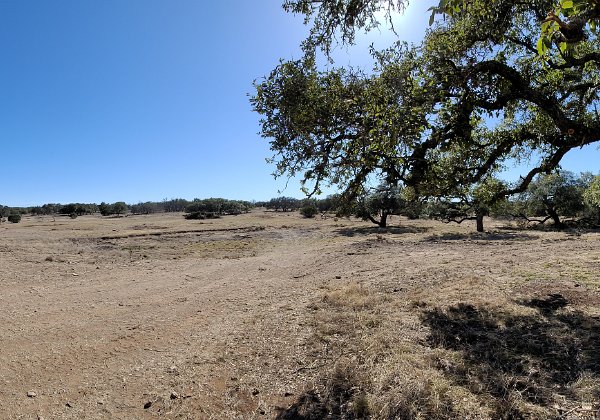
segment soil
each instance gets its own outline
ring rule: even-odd
[[[371,290],[371,295],[384,297],[395,330],[379,334],[399,334],[408,343],[465,351],[446,337],[432,331],[461,303],[492,311],[513,305],[541,317],[557,311],[575,311],[585,315],[592,335],[599,333],[600,309],[600,232],[521,230],[507,222],[486,220],[487,233],[476,234],[474,224],[453,225],[392,217],[386,231],[365,222],[333,217],[306,219],[296,213],[256,212],[202,221],[185,220],[180,213],[107,218],[94,215],[76,217],[24,217],[20,224],[0,224],[0,418],[46,419],[241,418],[286,418],[284,413],[316,389],[330,365],[336,363],[343,332],[330,332],[327,340],[318,339],[319,318],[324,300],[354,299],[351,294],[337,295],[333,292],[355,285]],[[343,302],[354,313],[374,304],[367,300]],[[596,379],[600,368],[591,361],[586,371]]]

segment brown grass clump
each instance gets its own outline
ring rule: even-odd
[[[383,274],[373,274],[368,281],[330,284],[311,304],[315,341],[327,347],[327,360],[321,364],[315,388],[302,395],[280,418],[362,418],[353,409],[359,396],[362,416],[375,419],[397,419],[596,418],[600,396],[600,318],[589,311],[595,291],[585,289],[577,272],[592,269],[581,254],[572,261],[560,263],[561,270],[556,274],[544,270],[535,258],[515,268],[512,275],[507,276],[508,268],[496,266],[498,259],[480,258],[475,274],[459,276],[449,275],[471,270],[448,252],[433,270],[430,265],[414,283],[402,281],[403,289],[396,286]],[[488,245],[489,237],[455,235],[464,249]],[[542,273],[554,277],[568,272],[574,283],[549,283]],[[521,276],[524,267],[540,275]],[[491,281],[495,273],[505,276],[503,282]],[[514,253],[504,257],[509,264],[519,255]],[[387,253],[395,244],[393,240],[385,243]],[[513,240],[509,235],[498,235],[499,240]],[[536,240],[515,234],[518,240]],[[598,303],[592,305],[597,314]]]
[[[354,282],[337,289],[331,289],[324,293],[322,297],[322,302],[329,306],[340,310],[349,309],[354,310],[369,311],[374,309],[383,303],[390,300],[386,295],[376,293],[359,283]]]

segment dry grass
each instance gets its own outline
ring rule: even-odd
[[[474,227],[392,218],[393,227],[384,231],[359,221],[343,219],[304,219],[298,214],[257,213],[207,221],[187,221],[177,214],[105,219],[95,217],[49,220],[25,218],[21,224],[0,227],[0,278],[2,290],[0,317],[0,377],[4,382],[0,390],[0,418],[166,418],[239,419],[265,418],[298,419],[402,419],[593,418],[600,396],[600,232],[528,231],[490,223],[491,233],[473,233]],[[35,399],[25,396],[31,388],[38,393]]]
[[[428,263],[430,277],[438,275],[447,279],[423,290],[413,283],[404,294],[390,293],[388,281],[369,282],[368,286],[355,280],[327,287],[309,306],[313,313],[315,341],[327,343],[329,357],[321,370],[321,380],[316,387],[281,414],[278,418],[379,418],[383,419],[578,418],[596,418],[600,400],[600,328],[598,289],[596,259],[585,252],[550,264],[532,258],[524,268],[513,269],[504,281],[491,283],[488,275],[504,267],[485,267],[490,261],[478,261],[479,274],[448,278],[448,271],[459,272],[466,268],[450,254],[435,263],[450,267],[437,274]],[[436,241],[467,241],[467,248],[490,238],[483,235],[444,234],[427,238]],[[382,242],[387,239],[379,233],[375,241]],[[550,293],[559,289],[566,295]],[[522,261],[524,255],[512,254]]]

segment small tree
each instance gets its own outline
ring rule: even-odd
[[[121,215],[127,212],[129,209],[128,205],[124,202],[120,201],[122,202],[117,202],[112,205],[112,211],[116,214]]]
[[[559,217],[564,216],[571,217],[579,215],[584,209],[584,198],[583,194],[584,188],[582,184],[581,179],[576,177],[572,172],[564,172],[556,172],[551,174],[538,176],[521,196],[521,200],[525,202],[526,213],[525,217],[530,216],[545,217],[541,223],[551,219],[557,228],[564,228],[564,224]]]
[[[266,209],[272,209],[277,212],[280,208],[282,212],[297,210],[300,206],[300,200],[290,197],[281,196],[279,197],[273,198],[266,203]]]
[[[458,191],[455,195],[435,200],[429,203],[426,210],[432,218],[440,219],[446,223],[453,222],[459,224],[467,220],[475,220],[477,232],[484,232],[484,217],[497,210],[502,205],[503,201],[500,197],[500,192],[506,190],[506,185],[501,181],[493,177],[490,177],[482,182],[472,187]]]
[[[401,190],[395,186],[389,186],[385,184],[381,184],[370,194],[359,198],[354,209],[354,214],[364,220],[368,220],[382,228],[387,227],[387,220],[390,215],[394,214],[398,214],[403,207],[404,201],[400,195]]]
[[[318,213],[318,209],[313,203],[309,203],[300,208],[300,213],[306,218],[314,218],[314,216]]]
[[[18,213],[12,213],[8,215],[8,218],[7,218],[10,223],[19,223],[21,220],[21,215]]]
[[[591,206],[600,208],[600,175],[594,177],[589,184],[589,185],[585,190],[583,194],[584,199],[586,203]]]
[[[600,224],[600,175],[594,177],[591,181],[587,187],[583,192],[584,202],[586,206],[585,212],[588,219],[590,219],[593,224]]]
[[[339,194],[333,194],[326,197],[322,199],[316,200],[316,205],[319,211],[323,213],[328,212],[336,212],[339,210],[340,204],[341,199]]]
[[[99,204],[99,210],[102,216],[107,216],[111,214],[112,214],[112,207],[110,204],[103,202]]]

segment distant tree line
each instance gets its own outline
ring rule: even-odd
[[[10,215],[10,221],[17,222],[17,217],[12,215],[19,215],[19,222],[21,215],[46,216],[68,216],[75,218],[79,216],[99,213],[103,216],[134,214],[148,214],[174,212],[185,212],[189,214],[197,213],[210,217],[220,217],[221,215],[238,214],[249,211],[256,205],[250,201],[232,200],[221,198],[215,198],[187,200],[180,198],[174,198],[156,202],[151,201],[134,204],[128,204],[122,201],[111,203],[103,202],[99,204],[91,203],[71,203],[67,204],[53,203],[48,203],[41,206],[21,207],[10,207],[0,205],[0,221],[5,222]]]
[[[282,196],[259,202],[214,198],[187,200],[179,198],[154,202],[149,201],[129,205],[123,201],[112,203],[78,203],[60,204],[52,203],[31,207],[14,207],[0,206],[0,221],[19,222],[21,215],[66,215],[71,217],[99,213],[103,216],[133,214],[148,214],[168,212],[185,212],[188,219],[204,219],[244,213],[255,207],[262,207],[275,212],[298,211],[309,219],[317,214],[333,213],[339,216],[353,216],[370,221],[381,227],[386,227],[391,216],[404,216],[411,219],[422,218],[436,219],[448,223],[461,223],[467,220],[476,220],[477,231],[483,231],[483,220],[485,216],[518,219],[529,225],[539,225],[551,221],[553,226],[560,229],[569,225],[600,227],[600,176],[588,172],[577,175],[567,171],[555,171],[548,174],[541,174],[534,178],[526,190],[513,196],[499,197],[498,192],[506,190],[508,184],[493,177],[445,197],[416,197],[411,189],[396,185],[381,184],[348,201],[342,195],[334,194],[321,199],[310,198],[300,199]]]
[[[247,201],[235,200],[230,200],[222,198],[210,198],[206,199],[195,199],[186,206],[185,211],[189,214],[185,215],[187,219],[198,219],[217,218],[223,215],[235,215],[248,212],[255,206],[253,203]]]

